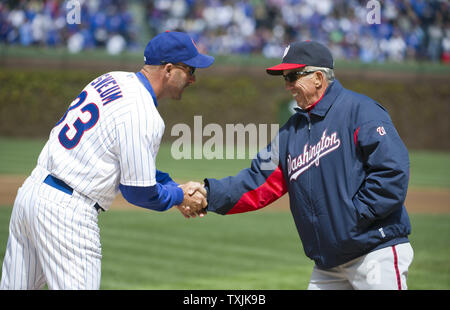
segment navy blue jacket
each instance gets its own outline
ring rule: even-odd
[[[306,255],[313,260],[319,268],[331,268],[377,249],[406,242],[411,230],[409,218],[404,205],[409,179],[409,155],[386,110],[380,104],[365,96],[346,89],[336,80],[330,84],[322,97],[311,110],[305,111],[299,108],[281,129],[275,139],[253,159],[250,168],[240,171],[237,175],[220,179],[206,178],[205,182],[208,192],[208,205],[207,210],[221,214],[231,214],[256,210],[268,205],[285,194],[289,193],[290,207]]]

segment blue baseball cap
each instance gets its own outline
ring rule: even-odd
[[[182,63],[195,68],[205,68],[210,66],[214,61],[214,57],[199,53],[195,44],[191,37],[187,34],[182,32],[174,32],[168,31],[155,36],[147,45],[144,52],[144,60],[146,65],[160,65],[166,63]]]

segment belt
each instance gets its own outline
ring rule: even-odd
[[[72,195],[73,191],[71,187],[61,180],[49,174],[45,179],[44,182],[45,183],[61,191],[70,195]],[[97,202],[94,206],[98,213],[102,212],[100,211],[105,211]]]

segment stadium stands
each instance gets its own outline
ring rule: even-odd
[[[181,30],[190,33],[198,45],[213,54],[262,54],[267,57],[281,57],[288,41],[313,39],[326,43],[332,50],[336,58],[369,62],[417,60],[429,60],[435,62],[450,62],[450,3],[445,0],[392,0],[378,1],[348,0],[270,0],[266,1],[260,0],[166,0],[144,1],[92,0],[86,1],[27,0],[23,1],[1,1],[0,6],[0,43],[11,45],[34,46],[65,46],[74,53],[93,48],[106,48],[109,53],[117,54],[125,50],[141,50],[147,38],[140,37],[143,28],[151,35],[168,30]],[[77,3],[80,8],[80,23],[68,23],[68,16],[75,8]],[[379,23],[371,23],[369,15],[377,12],[374,3],[380,6]],[[138,8],[141,18],[131,8]]]

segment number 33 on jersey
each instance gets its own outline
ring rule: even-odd
[[[164,123],[156,107],[157,103],[152,94],[134,72],[121,72],[117,71],[105,74],[95,79],[88,84],[71,103],[67,111],[52,130],[49,139],[38,160],[38,164],[49,171],[56,177],[65,181],[76,193],[81,193],[101,205],[106,211],[119,191],[119,183],[128,186],[136,186],[147,187],[156,184],[155,174],[156,172],[155,161],[164,129]]]
[[[66,120],[68,113],[75,114],[78,116],[73,123],[67,122],[59,132],[58,137],[61,145],[67,149],[71,149],[77,146],[83,136],[84,133],[96,125],[100,115],[99,109],[96,103],[87,101],[88,95],[87,91],[84,89],[72,103],[62,118],[56,125],[57,126]],[[90,85],[95,89],[102,99],[102,104],[105,105],[117,99],[122,97],[121,89],[114,78],[110,74],[106,74],[93,81]]]
[[[56,125],[57,126],[66,120],[66,118],[69,112],[72,114],[77,113],[75,114],[79,115],[72,124],[66,123],[59,132],[58,138],[62,146],[67,149],[71,149],[77,146],[83,136],[84,132],[85,132],[95,126],[100,116],[99,109],[95,103],[89,103],[85,104],[86,99],[88,95],[87,91],[83,90],[78,97],[74,100],[69,108],[62,118]]]

